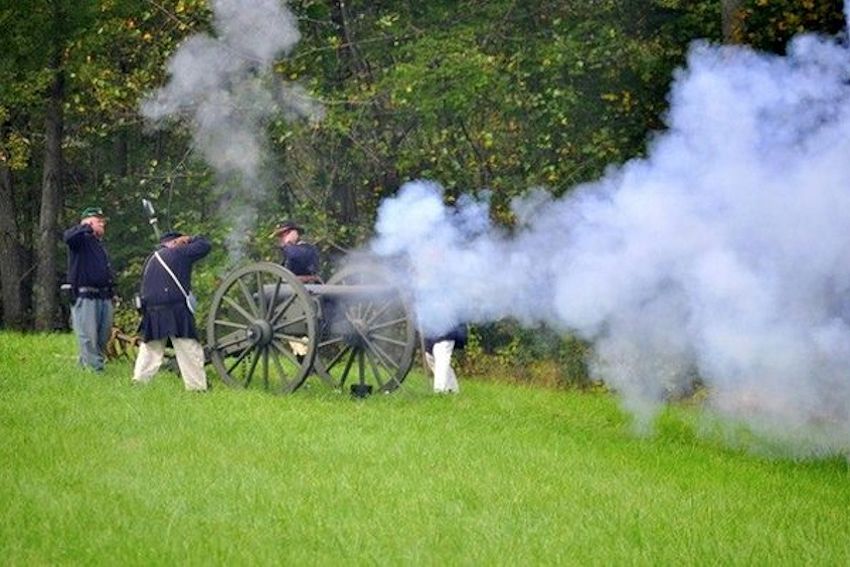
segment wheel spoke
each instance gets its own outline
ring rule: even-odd
[[[265,300],[263,289],[262,276],[262,272],[257,271],[256,274],[257,294],[257,298],[258,316],[262,316],[266,313]]]
[[[232,346],[251,340],[246,336],[237,336],[222,342],[215,346],[216,350],[221,351]],[[231,335],[227,335],[228,337]]]
[[[216,319],[214,322],[215,325],[233,328],[240,329],[244,330],[248,328],[248,325],[233,322],[224,320]]]
[[[274,315],[269,321],[272,326],[275,326],[277,322],[280,317],[296,299],[296,295],[293,293],[282,305],[275,308]]]
[[[371,333],[370,336],[371,338],[380,340],[381,341],[386,342],[403,347],[405,347],[407,343],[403,341],[394,338],[388,337],[374,333]]]
[[[376,309],[374,303],[371,301],[362,302],[358,303],[358,315],[361,320],[367,320],[368,316]]]
[[[379,361],[375,361],[371,352],[366,351],[366,356],[369,358],[369,362],[372,366],[372,370],[375,374],[375,379],[378,383],[381,390],[385,390],[387,386],[391,381],[397,387],[401,385],[401,384],[393,373],[388,369],[386,369],[388,377],[385,382],[381,377],[381,373],[379,369],[381,365]]]
[[[293,353],[288,350],[276,341],[272,341],[271,344],[282,354],[291,362],[298,366],[301,364]]]
[[[399,368],[398,363],[391,357],[379,346],[373,342],[367,337],[363,336],[363,339],[365,343],[367,348],[371,350],[397,369]]]
[[[303,344],[308,344],[308,337],[301,335],[296,335],[280,333],[274,333],[274,338],[283,341],[290,341],[297,342]]]
[[[370,317],[367,321],[367,324],[371,326],[372,323],[391,307],[393,306],[393,302],[387,301],[381,308],[376,310]]]
[[[339,384],[341,386],[346,382],[347,378],[357,353],[357,350],[352,348],[350,351],[350,356],[349,356],[343,371]]]
[[[404,317],[403,317],[392,320],[373,325],[370,325],[370,330],[376,330],[383,329],[387,327],[401,323],[404,323],[408,320]]]
[[[243,361],[246,356],[254,350],[253,348],[249,347],[243,350],[237,358],[237,360],[232,364],[228,370],[227,369],[228,374],[232,374],[233,370]]]
[[[245,298],[249,305],[250,305],[255,317],[259,317],[260,311],[258,311],[257,306],[252,296],[250,291],[247,286],[244,282],[242,278],[237,279],[237,283]]]
[[[338,336],[323,342],[320,342],[318,346],[320,349],[331,345],[337,343],[341,342],[344,340],[342,336]]]
[[[346,352],[353,348],[349,345],[345,345],[342,349],[341,348],[327,364],[326,362],[325,369],[326,371],[330,372],[333,367],[339,362]]]
[[[365,383],[365,376],[364,351],[360,350],[358,354],[358,383]]]
[[[278,376],[279,376],[282,383],[288,383],[287,375],[286,371],[281,363],[277,354],[272,349],[271,353],[271,357],[278,372]],[[279,345],[272,341],[272,346],[277,350],[286,355],[287,353],[281,349]]]
[[[381,375],[375,362],[374,357],[371,352],[367,350],[368,351],[364,351],[367,358],[370,366],[375,377],[376,382],[378,383],[379,387],[383,387],[384,383],[382,380]]]
[[[393,359],[387,359],[385,353],[383,356],[378,352],[372,352],[375,358],[376,364],[381,368],[385,369],[388,374],[395,375],[399,367]]]
[[[225,301],[237,311],[244,319],[250,323],[253,323],[254,317],[249,313],[241,306],[234,300],[228,296],[224,296],[223,299]]]
[[[260,357],[258,352],[256,352],[255,356],[254,356],[247,374],[245,382],[246,389],[250,384],[252,380],[254,371],[258,362]]]
[[[276,331],[298,323],[301,323],[307,320],[307,316],[305,315],[296,319],[288,320],[283,323],[279,325],[274,325],[274,330]]]
[[[266,320],[271,320],[272,315],[277,303],[278,294],[280,290],[281,284],[281,280],[277,279],[275,285],[274,292],[271,299],[268,304],[268,310],[266,316]]]

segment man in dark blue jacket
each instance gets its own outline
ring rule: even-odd
[[[426,351],[425,356],[426,362],[434,377],[433,388],[435,393],[459,393],[459,385],[456,374],[451,365],[452,354],[455,349],[461,349],[465,347],[467,340],[467,329],[465,324],[459,324],[440,336],[426,336],[424,341]]]
[[[102,242],[107,222],[101,207],[88,207],[82,211],[80,223],[64,232],[64,240],[69,250],[69,263],[68,276],[73,301],[72,310],[72,323],[78,342],[79,356],[78,360],[81,365],[99,372],[103,370],[105,359],[105,348],[109,338],[113,322],[113,314],[114,276],[107,252]]]
[[[319,273],[319,253],[317,248],[311,244],[304,242],[301,237],[305,231],[302,227],[291,221],[283,221],[277,224],[272,234],[277,240],[281,255],[281,264],[290,271],[303,283],[322,283]],[[298,340],[289,340],[289,345],[300,361],[307,353],[306,336]]]
[[[134,369],[133,382],[147,383],[159,369],[162,363],[166,342],[169,338],[174,348],[180,372],[186,389],[192,391],[206,391],[207,383],[204,368],[204,353],[198,339],[194,318],[194,307],[190,305],[192,265],[210,252],[211,246],[208,240],[200,236],[190,236],[175,232],[166,232],[161,238],[159,247],[147,260],[143,269],[141,291],[143,317],[140,326],[142,341]]]
[[[281,264],[296,275],[303,283],[321,283],[319,272],[319,253],[317,248],[311,244],[304,242],[301,238],[305,231],[302,227],[291,221],[285,221],[277,224],[272,236],[277,238],[282,260]]]

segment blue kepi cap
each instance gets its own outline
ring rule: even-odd
[[[160,239],[160,243],[163,244],[169,241],[179,237],[183,236],[183,233],[176,231],[167,231],[161,235]]]

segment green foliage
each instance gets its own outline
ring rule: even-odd
[[[688,42],[696,37],[719,37],[719,10],[715,2],[656,2],[624,9],[621,3],[609,2],[547,2],[521,6],[508,2],[401,5],[392,2],[372,8],[353,6],[359,17],[348,20],[348,36],[358,42],[355,49],[346,49],[334,28],[308,28],[300,50],[319,57],[323,64],[308,69],[296,52],[297,76],[313,70],[312,86],[326,100],[334,101],[317,133],[328,144],[316,143],[316,131],[295,132],[287,139],[287,151],[308,141],[315,152],[309,158],[320,187],[340,184],[355,189],[360,219],[369,220],[378,202],[405,180],[420,177],[434,178],[447,187],[450,201],[460,192],[492,191],[495,218],[510,223],[504,212],[511,198],[541,184],[557,194],[598,175],[608,165],[640,154],[648,131],[659,127],[672,68],[681,62]],[[339,210],[330,191],[324,206]],[[340,67],[348,71],[341,80]],[[315,71],[331,68],[322,75]]]
[[[71,119],[80,122],[84,132],[98,139],[112,135],[119,129],[139,122],[137,111],[140,100],[165,79],[165,62],[181,40],[190,33],[205,28],[211,15],[206,0],[172,0],[159,3],[141,2],[137,0],[112,0],[99,4],[96,20],[86,32],[78,37],[70,47],[68,63],[73,90],[68,106]]]
[[[591,353],[590,345],[573,336],[559,333],[545,326],[533,328],[522,327],[514,321],[506,320],[491,324],[471,327],[468,344],[459,359],[464,373],[480,376],[510,376],[512,381],[557,387],[570,387],[587,388],[597,385],[589,377],[587,364]]]
[[[52,33],[50,4],[14,2],[6,0],[0,3],[0,26],[4,30],[2,47],[0,51],[0,162],[18,172],[28,166],[31,155],[32,131],[31,113],[40,116],[44,93],[52,78],[49,62],[51,53]]]
[[[266,233],[280,217],[294,217],[309,227],[308,237],[320,246],[328,273],[336,258],[369,239],[377,205],[408,179],[427,177],[446,185],[450,202],[463,192],[490,191],[495,222],[511,225],[508,202],[535,185],[561,196],[577,184],[597,177],[607,166],[642,154],[649,133],[660,128],[673,68],[682,63],[689,42],[697,38],[720,39],[720,3],[713,0],[584,1],[438,0],[431,2],[294,0],[287,3],[298,17],[302,39],[292,54],[273,67],[278,78],[297,82],[325,106],[325,119],[318,125],[275,118],[266,125],[273,163],[271,194],[250,229],[248,259],[276,259],[277,253]],[[122,295],[129,298],[152,242],[138,202],[143,195],[154,199],[163,211],[164,224],[213,237],[216,254],[199,267],[197,285],[208,294],[231,261],[222,255],[230,223],[209,166],[196,158],[184,124],[153,133],[138,114],[140,100],[166,81],[166,60],[190,33],[212,33],[210,4],[205,0],[107,0],[95,3],[60,0],[44,3],[0,1],[0,21],[6,31],[0,57],[0,160],[12,170],[23,257],[34,256],[32,237],[39,215],[45,91],[52,40],[59,40],[67,88],[65,142],[66,175],[63,226],[71,224],[80,205],[98,202],[110,210],[109,247],[119,273]],[[776,50],[795,32],[810,28],[832,33],[843,28],[841,2],[748,1],[744,3],[744,40]],[[515,328],[517,355],[535,344]],[[59,29],[50,28],[52,6],[67,15]],[[541,357],[555,356],[559,366],[575,366],[554,349]]]
[[[844,30],[847,25],[843,13],[843,0],[748,0],[743,3],[740,18],[739,41],[753,46],[759,49],[783,54],[788,42],[795,34],[814,31],[834,35]]]

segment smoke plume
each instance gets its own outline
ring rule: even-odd
[[[808,34],[794,39],[783,58],[743,48],[693,44],[685,67],[674,76],[665,131],[654,138],[646,158],[633,160],[556,201],[539,190],[513,204],[520,226],[511,236],[487,221],[487,204],[466,200],[452,210],[443,206],[441,186],[425,181],[410,182],[380,207],[373,253],[411,265],[407,282],[425,332],[438,333],[460,321],[483,322],[510,316],[528,324],[546,323],[594,342],[592,373],[616,388],[639,424],[648,425],[669,390],[698,376],[706,385],[715,411],[794,445],[807,454],[847,450],[850,438],[850,50],[834,40]]]
[[[272,66],[276,58],[289,53],[300,39],[294,15],[278,0],[253,0],[248,3],[237,0],[212,0],[215,35],[197,34],[187,39],[168,61],[168,83],[143,102],[141,110],[145,117],[158,123],[166,119],[183,119],[191,126],[194,147],[215,170],[221,194],[221,207],[227,209],[228,220],[232,223],[228,245],[233,263],[241,257],[250,229],[255,224],[257,208],[265,202],[270,179],[264,134],[269,120],[279,115],[289,118],[304,116],[314,120],[321,119],[322,109],[297,85],[284,83],[273,74]]]

